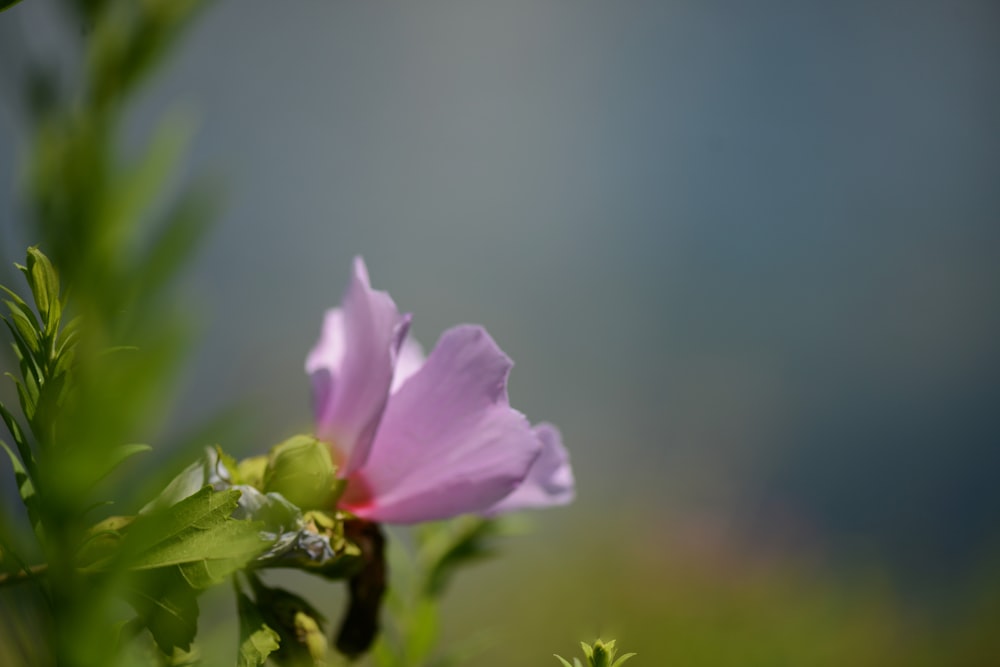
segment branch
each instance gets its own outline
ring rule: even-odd
[[[45,575],[48,570],[48,564],[43,563],[41,564],[33,565],[14,572],[8,573],[0,574],[0,588],[25,582],[32,581]]]

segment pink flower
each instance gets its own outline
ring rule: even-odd
[[[401,314],[387,293],[371,289],[365,264],[360,257],[354,260],[354,276],[340,307],[326,312],[320,338],[305,362],[312,381],[317,436],[330,443],[342,477],[349,481],[338,506],[366,520],[391,523],[410,523],[442,519],[468,513],[492,514],[519,509],[569,503],[574,496],[574,480],[558,431],[547,423],[532,428],[526,418],[509,406],[506,385],[512,363],[482,327],[462,324],[445,332],[426,360],[418,344],[407,335],[412,316]]]

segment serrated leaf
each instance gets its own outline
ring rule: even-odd
[[[277,632],[268,626],[256,604],[244,593],[237,592],[237,606],[240,623],[240,643],[237,663],[238,667],[258,667],[264,664],[270,654],[279,649],[280,645],[280,638]]]
[[[254,575],[249,578],[257,603],[257,609],[267,624],[278,633],[280,646],[277,652],[271,656],[272,661],[280,665],[326,665],[328,642],[322,624],[326,621],[314,607],[301,597],[284,589],[267,587]]]
[[[152,635],[155,642],[163,653],[170,655],[176,646],[188,651],[197,632],[197,624],[199,613],[196,591],[189,586],[177,568],[165,568],[157,570],[138,573],[125,589],[126,597]]]
[[[223,582],[228,577],[245,566],[249,559],[240,557],[225,559],[206,559],[185,563],[178,566],[182,575],[191,587],[198,590],[203,590]]]
[[[241,493],[237,490],[214,491],[206,486],[193,495],[167,508],[140,516],[132,526],[122,547],[128,566],[137,569],[148,569],[180,564],[204,562],[206,570],[214,575],[223,569],[239,567],[266,549],[271,544],[259,536],[260,525],[255,522],[232,519],[231,515],[237,505]]]

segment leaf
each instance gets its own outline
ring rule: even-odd
[[[237,606],[240,623],[240,645],[237,663],[238,667],[258,667],[264,664],[270,654],[279,649],[280,639],[278,633],[268,626],[256,604],[244,593],[237,592]]]
[[[560,656],[556,654],[553,654],[555,658],[559,660],[561,664],[565,667],[575,667],[565,659]],[[576,660],[576,667],[579,667],[579,662],[580,661]]]
[[[140,453],[152,451],[152,447],[147,444],[135,443],[120,446],[114,449],[111,453],[109,459],[106,463],[107,468],[103,475],[107,475],[130,458]]]
[[[34,246],[28,248],[26,274],[35,302],[45,326],[45,332],[49,337],[56,332],[61,316],[61,306],[59,298],[59,280],[55,269],[45,254]]]
[[[19,424],[10,411],[0,402],[0,416],[5,424],[13,439],[20,455],[24,465],[28,471],[34,473],[34,461],[29,444]]]
[[[0,0],[0,12],[7,10],[21,2],[23,0]]]
[[[12,309],[15,307],[28,317],[36,330],[40,328],[34,313],[29,305],[14,291],[0,284],[0,290],[7,294],[11,299],[13,303],[7,302],[8,307]]]
[[[463,517],[452,521],[424,526],[421,536],[421,555],[426,573],[425,594],[436,597],[442,593],[450,578],[459,567],[493,556],[494,550],[486,541],[504,531],[501,525],[497,520],[489,520],[478,517]]]
[[[629,659],[637,654],[633,652],[631,653],[625,654],[618,658],[612,665],[612,667],[619,667],[623,664]]]
[[[265,586],[256,576],[248,575],[257,603],[257,609],[267,624],[278,633],[280,648],[270,659],[280,665],[325,665],[329,646],[323,626],[325,619],[314,607],[301,597],[284,589]]]
[[[137,292],[150,297],[161,293],[177,270],[192,254],[199,241],[204,237],[214,213],[218,208],[217,197],[207,186],[189,190],[181,195],[180,199],[168,212],[156,231],[156,235],[137,267],[136,279],[138,288]]]
[[[23,321],[19,324],[13,317],[1,317],[5,324],[11,333],[13,348],[22,365],[22,375],[28,376],[24,371],[29,371],[36,379],[41,376],[39,359],[40,351],[40,344],[34,330],[28,330],[29,338],[27,340],[21,329],[26,326]]]
[[[0,444],[9,457],[14,473],[16,482],[20,496],[29,516],[32,525],[37,533],[40,527],[38,520],[37,505],[37,500],[34,485],[24,466],[19,459],[6,442],[0,439]]]
[[[181,564],[200,563],[201,573],[214,579],[222,572],[237,569],[267,548],[271,544],[259,536],[260,523],[231,519],[240,497],[239,490],[214,491],[208,485],[193,495],[167,508],[140,516],[131,527],[123,543],[122,550],[127,566],[137,569],[148,569]],[[198,568],[190,567],[185,572],[195,572]]]
[[[161,652],[170,655],[174,646],[188,650],[197,632],[197,624],[199,613],[196,591],[189,586],[177,568],[166,568],[137,574],[125,590],[125,596],[150,632]]]

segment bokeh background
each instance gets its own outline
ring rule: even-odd
[[[364,255],[375,283],[415,316],[413,332],[428,348],[445,328],[460,322],[483,323],[516,362],[510,396],[531,419],[558,423],[573,456],[580,492],[575,506],[535,516],[532,534],[503,543],[503,556],[457,578],[445,605],[445,635],[483,645],[475,665],[550,664],[549,652],[570,653],[578,639],[612,634],[645,665],[1000,664],[995,624],[1000,621],[1000,293],[1000,7],[988,0],[850,2],[606,0],[299,1],[218,0],[136,109],[125,135],[140,140],[166,112],[197,121],[188,174],[215,173],[225,185],[227,206],[185,279],[186,304],[199,332],[164,439],[237,404],[242,410],[236,453],[252,454],[310,425],[308,385],[302,366],[325,309],[339,302],[354,254]],[[66,24],[47,0],[28,0],[0,17],[0,209],[4,265],[20,259],[31,234],[20,222],[18,160],[26,151],[28,122],[17,103],[24,62],[48,58],[69,78],[83,27]],[[224,613],[206,620],[206,636],[226,636],[233,626]]]

